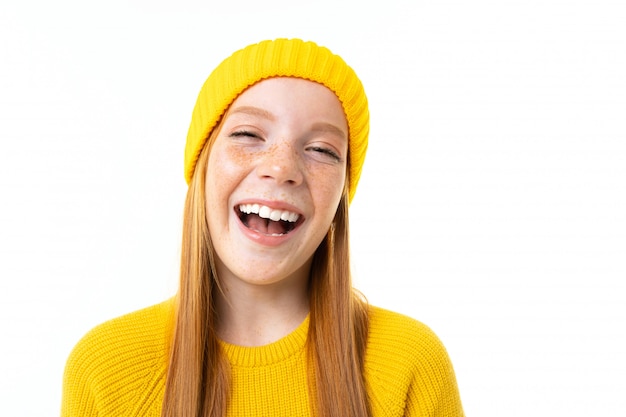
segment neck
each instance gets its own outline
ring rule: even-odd
[[[307,316],[309,309],[309,305],[306,280],[289,280],[274,284],[264,285],[252,284],[237,280],[220,281],[224,292],[217,296],[216,305],[218,316],[218,335],[224,341],[231,344],[242,346],[263,346],[281,339],[295,330]]]

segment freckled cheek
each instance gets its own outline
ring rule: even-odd
[[[317,199],[321,200],[325,200],[326,204],[335,206],[339,203],[343,190],[345,179],[345,168],[334,169],[323,170],[325,169],[316,169],[309,170],[309,183],[311,188],[317,196]]]
[[[253,161],[251,155],[248,153],[232,149],[217,148],[213,150],[209,160],[207,183],[207,187],[211,186],[212,190],[207,190],[207,196],[220,197],[223,199],[228,199],[229,195],[237,186],[249,171]]]

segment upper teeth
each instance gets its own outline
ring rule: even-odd
[[[239,206],[239,210],[243,213],[250,214],[258,214],[259,217],[269,219],[273,221],[277,221],[281,220],[291,222],[295,222],[299,219],[299,214],[284,210],[276,210],[266,206],[257,204],[243,204]]]

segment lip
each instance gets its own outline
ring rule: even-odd
[[[285,202],[253,199],[248,199],[237,202],[233,207],[233,212],[235,220],[243,234],[249,239],[256,243],[266,246],[278,246],[291,239],[298,231],[305,220],[303,213],[295,206]],[[267,235],[248,228],[241,220],[239,216],[239,206],[245,204],[257,204],[269,207],[275,210],[283,210],[295,213],[299,215],[295,228],[288,233],[281,235]]]

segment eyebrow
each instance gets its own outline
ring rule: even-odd
[[[330,123],[320,122],[316,123],[312,126],[312,130],[317,131],[324,132],[328,132],[336,135],[343,139],[347,140],[347,132],[340,128]]]
[[[242,113],[262,117],[269,120],[274,121],[276,117],[272,113],[264,109],[252,106],[241,106],[231,109],[228,113],[228,115],[236,114],[237,113]]]

